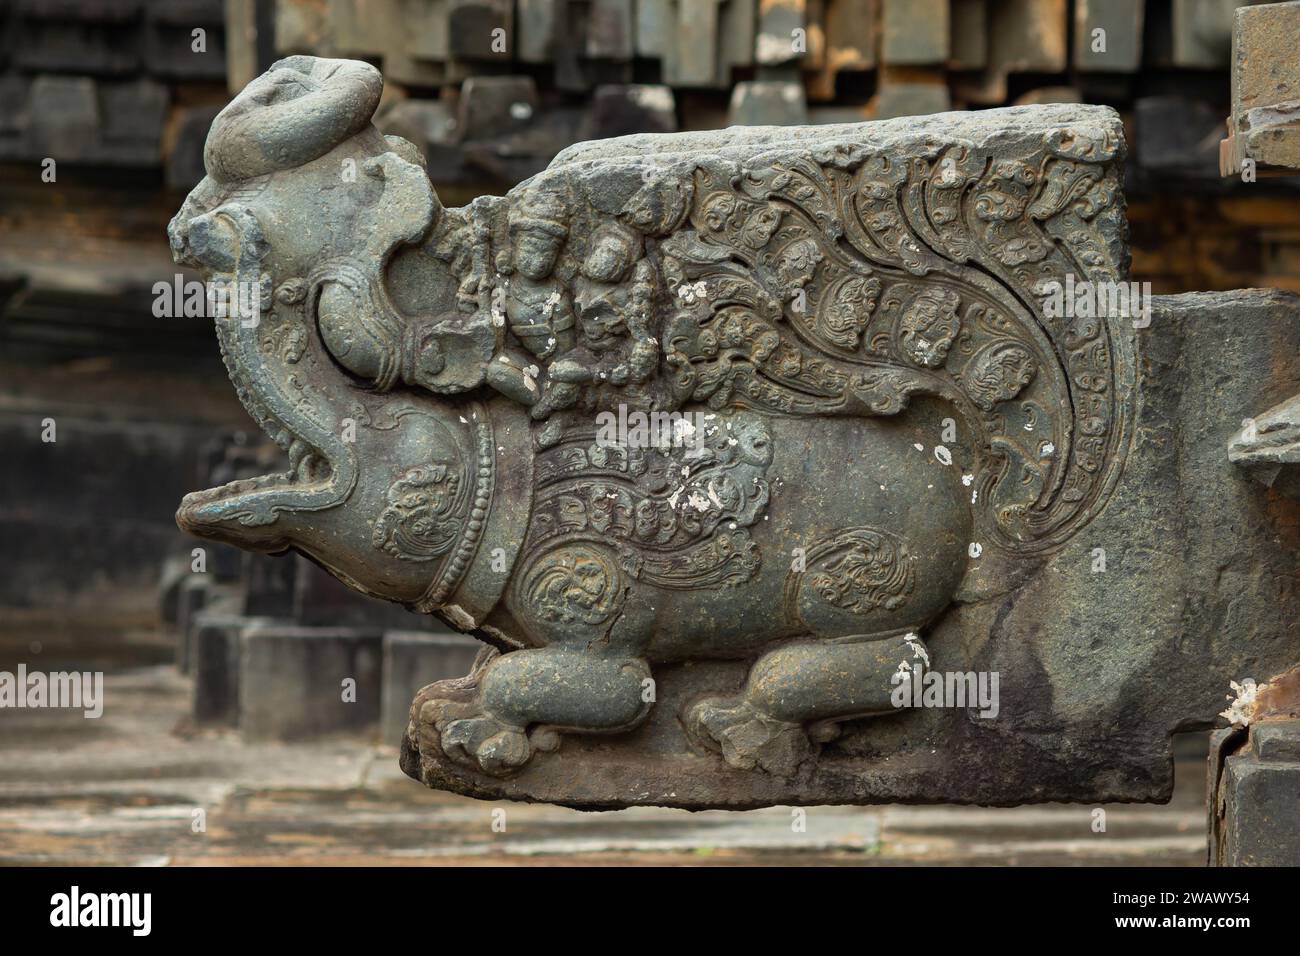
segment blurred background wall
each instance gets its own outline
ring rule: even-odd
[[[145,633],[157,617],[157,591],[164,564],[183,569],[192,548],[171,519],[183,492],[206,485],[213,471],[233,476],[261,443],[225,379],[209,319],[156,317],[154,284],[176,281],[164,234],[167,221],[202,174],[202,147],[210,121],[231,95],[280,56],[301,53],[366,59],[384,70],[387,85],[376,123],[423,149],[435,187],[448,205],[504,190],[544,167],[561,148],[580,140],[633,132],[705,129],[734,124],[830,123],[1007,105],[1070,101],[1107,103],[1122,111],[1129,135],[1128,189],[1135,279],[1150,281],[1156,293],[1267,285],[1300,291],[1300,197],[1282,180],[1220,181],[1216,153],[1228,112],[1231,0],[457,0],[0,0],[0,542],[0,620],[16,641],[56,633]],[[311,577],[296,599],[331,606]],[[170,657],[171,651],[141,638],[140,656]],[[248,575],[236,556],[224,555],[224,575]]]

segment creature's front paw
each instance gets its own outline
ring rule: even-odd
[[[439,730],[443,751],[454,760],[471,765],[475,764],[485,772],[494,775],[505,775],[527,762],[532,752],[527,736],[523,729],[507,725],[487,714],[476,717],[452,720]]]
[[[486,712],[481,704],[481,682],[490,664],[499,656],[495,649],[484,648],[470,674],[463,678],[440,681],[425,687],[417,695],[412,711],[412,721],[409,733],[421,752],[427,755],[439,752],[449,759],[496,776],[505,775],[526,763],[533,750],[523,728],[510,725]]]
[[[750,770],[758,767],[776,776],[789,776],[812,754],[811,744],[801,725],[775,719],[759,712],[743,699],[719,697],[709,697],[697,702],[689,708],[684,716],[685,727],[691,738],[704,747],[720,752],[727,764],[738,769]]]

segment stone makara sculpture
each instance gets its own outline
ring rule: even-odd
[[[921,764],[887,766],[906,736],[926,744],[933,733],[899,709],[897,687],[928,669],[976,670],[973,646],[930,637],[957,605],[996,602],[1031,578],[1107,505],[1131,443],[1136,334],[1128,317],[1045,314],[1044,290],[1050,282],[1118,282],[1127,270],[1119,165],[1124,147],[1119,117],[1106,107],[1033,107],[855,125],[636,136],[574,146],[510,194],[443,209],[414,147],[371,125],[383,84],[376,70],[360,62],[289,57],[249,85],[215,120],[206,147],[207,174],[169,227],[174,257],[231,294],[216,323],[228,370],[248,411],[289,456],[289,471],[187,495],[177,517],[186,531],[256,551],[299,550],[360,591],[433,614],[486,642],[471,675],[426,686],[413,704],[402,766],[427,784],[473,794],[605,806],[650,802],[694,807],[894,799],[1047,800],[1061,790],[1027,783],[966,785]],[[1115,792],[1094,782],[1082,794]]]

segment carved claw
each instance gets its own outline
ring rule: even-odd
[[[477,766],[487,773],[494,775],[504,775],[525,764],[533,752],[523,728],[512,727],[488,715],[477,717],[452,721],[439,729],[443,752],[458,762]]]
[[[712,697],[695,702],[683,716],[687,733],[695,742],[708,749],[720,752],[727,764],[737,769],[750,770],[759,768],[775,776],[787,776],[795,772],[800,764],[812,756],[811,742],[801,725],[776,719],[759,712],[743,699]]]
[[[420,691],[413,706],[412,736],[419,741],[421,750],[436,749],[452,760],[495,776],[505,775],[525,764],[531,756],[533,749],[523,728],[510,725],[485,712],[480,701],[480,684],[489,664],[500,654],[493,648],[485,648],[479,655],[469,675],[458,679],[441,681],[427,686]]]

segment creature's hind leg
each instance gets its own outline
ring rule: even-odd
[[[791,643],[762,655],[750,670],[745,687],[737,695],[705,697],[689,707],[683,717],[687,731],[697,743],[720,752],[728,764],[739,769],[761,768],[776,775],[788,775],[813,754],[814,744],[829,741],[839,734],[839,721],[894,711],[890,696],[896,683],[890,680],[904,661],[910,662],[920,646],[919,639],[905,632],[884,636],[856,636],[833,641]]]

